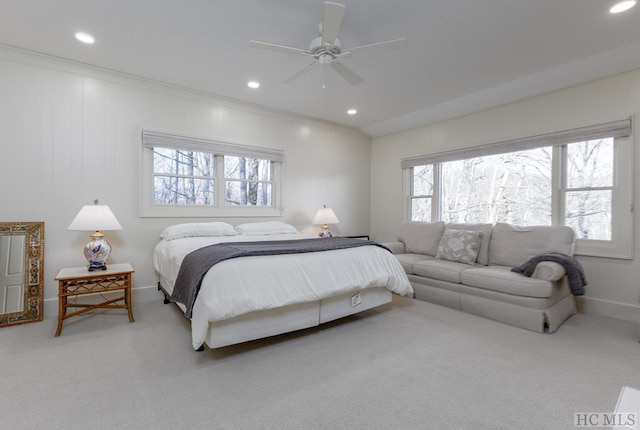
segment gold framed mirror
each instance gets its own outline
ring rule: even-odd
[[[44,237],[44,222],[0,222],[0,327],[14,325],[28,322],[41,321],[43,317]]]

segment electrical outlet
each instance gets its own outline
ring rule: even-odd
[[[351,303],[352,307],[355,307],[362,303],[362,299],[360,293],[358,293],[351,297]]]

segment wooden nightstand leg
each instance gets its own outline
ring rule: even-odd
[[[58,316],[58,321],[57,330],[55,335],[56,337],[60,335],[61,334],[64,318],[66,314],[66,310],[67,298],[66,296],[61,296],[62,292],[61,290],[59,297]]]
[[[125,301],[128,311],[130,322],[135,322],[132,311],[131,294],[131,286],[129,285],[125,290]]]
[[[57,330],[55,336],[57,337],[61,334],[63,322],[63,320],[59,318],[58,321]]]

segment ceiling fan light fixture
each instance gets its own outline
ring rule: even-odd
[[[628,10],[635,6],[636,2],[635,0],[626,0],[617,3],[609,9],[610,13],[615,14],[623,12]]]
[[[325,53],[326,54],[321,54],[318,58],[318,62],[321,64],[330,64],[333,62],[334,58],[331,54]]]

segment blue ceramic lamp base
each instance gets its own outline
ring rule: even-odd
[[[103,270],[107,270],[106,262],[110,256],[111,248],[110,244],[104,240],[104,234],[97,232],[91,235],[92,239],[84,246],[84,255],[89,263],[88,268],[89,271]]]

